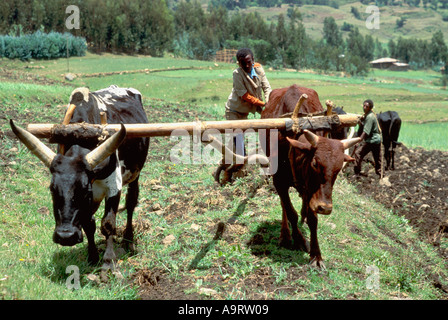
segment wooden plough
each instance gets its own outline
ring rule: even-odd
[[[231,133],[235,130],[247,130],[276,129],[280,131],[291,131],[298,132],[305,129],[313,131],[322,130],[329,132],[341,127],[353,127],[357,125],[360,115],[354,114],[346,114],[340,115],[332,112],[332,101],[326,100],[327,110],[321,113],[304,115],[299,113],[301,105],[307,98],[306,93],[300,97],[293,113],[285,114],[282,118],[215,121],[202,121],[171,123],[129,124],[124,124],[128,138],[153,137],[158,136],[185,135],[212,133]],[[56,143],[61,145],[68,144],[95,145],[112,135],[120,130],[121,124],[107,124],[105,112],[101,116],[101,124],[78,123],[68,124],[76,106],[71,105],[68,109],[62,124],[52,124],[44,123],[27,125],[27,130],[38,138],[48,138],[50,143]]]

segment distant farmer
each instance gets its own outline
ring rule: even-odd
[[[362,132],[360,136],[361,142],[355,152],[355,163],[354,172],[356,176],[360,176],[362,162],[365,156],[371,151],[374,159],[375,170],[376,174],[381,176],[381,160],[380,156],[381,146],[381,137],[376,115],[374,113],[372,110],[374,106],[373,101],[369,99],[364,101],[363,106],[364,114],[361,118],[360,128],[362,128]]]
[[[236,57],[239,67],[233,71],[233,87],[225,107],[225,114],[226,120],[238,120],[247,119],[249,113],[261,113],[263,107],[268,101],[270,93],[272,90],[263,68],[260,63],[255,63],[253,53],[250,49],[244,48],[237,51]],[[241,155],[245,155],[244,144],[244,134],[237,134],[233,140],[234,149],[237,154]],[[226,168],[230,164],[222,164],[215,173],[215,179],[219,182],[219,175],[222,170]],[[241,169],[242,165],[232,166],[232,171],[237,171]],[[232,172],[226,172],[226,175],[231,177]],[[230,177],[224,177],[225,180]],[[263,100],[263,93],[264,97],[265,103]]]

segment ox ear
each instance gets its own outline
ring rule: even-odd
[[[286,138],[292,147],[297,148],[301,150],[311,150],[311,144],[304,143],[297,140],[292,139],[288,137],[286,137]]]
[[[346,154],[344,154],[344,161],[347,162],[354,162],[355,160],[354,158]]]

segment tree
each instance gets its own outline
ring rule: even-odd
[[[389,55],[391,57],[396,57],[397,55],[396,44],[392,38],[388,43]]]
[[[401,18],[396,20],[396,24],[397,28],[402,28],[404,25],[407,19],[408,18],[402,17]]]
[[[285,23],[285,19],[283,14],[279,14],[277,23],[276,32],[276,38],[278,47],[283,51],[286,49],[287,45],[287,41],[288,35],[286,29]]]
[[[357,8],[352,6],[351,8],[351,12],[356,19],[361,20],[361,16]]]
[[[199,2],[197,1],[192,2],[188,1],[179,2],[174,12],[174,23],[176,31],[180,33],[184,31],[189,32],[196,32],[204,27],[205,14]]]
[[[300,20],[296,21],[296,19],[291,19],[288,30],[288,36],[287,47],[285,51],[285,63],[295,68],[303,67],[306,63],[306,55],[307,47],[310,41],[306,35],[305,28],[303,24]]]
[[[430,54],[433,64],[446,63],[448,60],[448,50],[447,46],[444,41],[444,37],[442,32],[440,30],[433,34],[431,41],[430,48]]]
[[[328,17],[324,19],[323,36],[326,43],[328,45],[332,47],[338,47],[342,45],[342,36],[336,23],[334,18],[332,17]]]

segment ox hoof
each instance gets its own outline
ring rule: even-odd
[[[294,244],[293,249],[296,250],[302,251],[308,253],[309,253],[309,245],[307,241],[304,242],[304,243],[300,241],[294,241]]]
[[[310,260],[309,265],[314,268],[324,270],[326,270],[326,267],[322,259],[317,257],[312,257]]]
[[[136,252],[135,244],[132,242],[128,240],[123,240],[121,246],[121,248],[125,251],[130,253],[133,254]]]
[[[94,266],[98,264],[99,260],[99,255],[97,250],[95,249],[96,250],[89,251],[88,256],[88,263],[92,266]]]
[[[281,237],[279,240],[278,246],[279,244],[279,246],[284,248],[291,249],[292,247],[292,242],[291,238]]]

